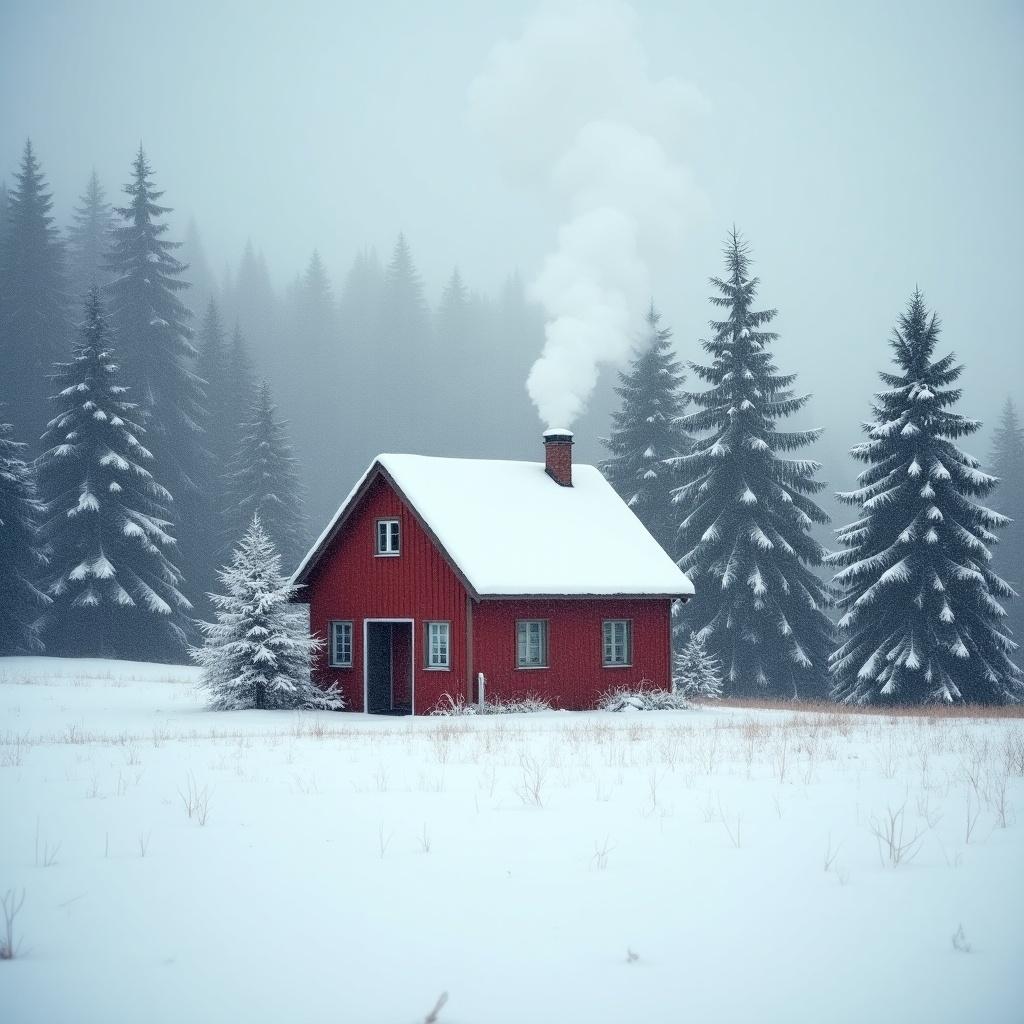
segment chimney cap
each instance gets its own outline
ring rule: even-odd
[[[565,428],[550,428],[543,433],[544,442],[552,441],[559,442],[572,442],[574,435],[572,431]]]

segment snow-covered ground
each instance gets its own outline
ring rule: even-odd
[[[190,669],[121,663],[0,659],[0,889],[26,893],[14,930],[20,955],[0,965],[0,1019],[6,1022],[245,1021],[418,1022],[447,991],[439,1023],[686,1021],[1021,1021],[1024,1000],[1024,721],[839,715],[722,709],[623,715],[558,713],[481,719],[387,719],[330,713],[205,712]],[[897,866],[873,832],[884,831],[891,813],[911,847]]]

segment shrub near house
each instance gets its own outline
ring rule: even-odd
[[[337,682],[352,710],[386,713],[426,713],[447,694],[475,703],[482,673],[488,697],[506,700],[533,693],[564,709],[593,708],[601,694],[616,686],[671,687],[670,612],[672,601],[692,595],[693,587],[594,466],[572,466],[572,433],[556,430],[545,433],[545,463],[382,455],[373,461],[298,568],[293,581],[300,586],[295,600],[309,603],[311,629],[327,641],[315,671],[321,685]]]

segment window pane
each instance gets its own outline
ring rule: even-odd
[[[603,624],[603,657],[605,665],[627,665],[631,662],[630,639],[630,624],[628,620],[606,620]]]
[[[524,620],[517,623],[517,663],[519,667],[544,667],[547,663],[547,623],[542,620]]]
[[[352,665],[352,643],[353,627],[351,622],[333,622],[332,627],[332,655],[331,662],[336,666],[346,667]]]

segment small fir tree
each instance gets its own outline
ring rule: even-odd
[[[759,279],[750,277],[749,251],[734,228],[725,246],[726,277],[710,279],[719,292],[710,301],[727,312],[726,320],[710,322],[715,336],[701,344],[712,359],[710,365],[690,365],[710,389],[686,396],[702,410],[683,418],[682,429],[711,432],[694,443],[693,452],[673,461],[682,481],[673,498],[686,515],[679,528],[679,565],[692,576],[698,593],[681,617],[681,628],[699,632],[709,651],[724,664],[726,696],[772,694],[794,698],[820,697],[827,691],[827,666],[834,630],[825,610],[830,604],[830,591],[816,574],[826,552],[810,533],[813,524],[828,522],[827,514],[810,498],[825,485],[814,478],[820,464],[809,460],[783,458],[783,453],[809,445],[822,431],[778,431],[777,421],[801,409],[809,399],[792,392],[795,375],[779,375],[769,349],[777,334],[763,329],[776,317],[776,310],[753,310]]]
[[[599,465],[604,475],[664,549],[672,555],[677,525],[671,493],[675,485],[671,460],[684,455],[691,449],[692,441],[679,425],[687,404],[681,390],[685,377],[671,347],[671,330],[660,326],[661,315],[652,304],[646,316],[645,330],[639,341],[636,354],[628,371],[619,373],[619,384],[615,389],[622,406],[612,417],[612,429],[608,438],[601,440],[611,455]]]
[[[227,566],[218,573],[226,593],[209,595],[216,609],[216,623],[198,623],[206,641],[190,653],[202,669],[202,684],[211,696],[211,707],[221,710],[319,708],[340,710],[344,705],[335,688],[323,692],[310,679],[311,661],[323,643],[309,634],[302,613],[289,601],[296,590],[281,573],[280,559],[257,514],[252,521]]]
[[[956,439],[976,432],[981,424],[951,411],[962,392],[952,386],[963,372],[953,353],[933,359],[941,324],[926,308],[921,292],[914,293],[890,340],[898,372],[879,374],[888,388],[875,397],[874,421],[864,426],[869,439],[850,453],[868,467],[859,475],[860,488],[837,497],[860,510],[859,520],[837,531],[844,550],[829,557],[830,564],[841,567],[834,580],[839,590],[841,643],[831,661],[835,699],[849,703],[1002,702],[1024,698],[1023,674],[1010,659],[1015,645],[1005,632],[1005,613],[998,599],[1012,596],[1011,588],[990,569],[993,529],[1006,525],[1008,519],[974,501],[993,490],[997,479],[980,471],[979,462],[956,446]]]
[[[1007,397],[999,423],[994,433],[991,460],[993,473],[999,480],[999,485],[993,494],[992,505],[998,511],[1009,517],[1012,521],[994,552],[993,564],[1018,595],[1007,603],[1007,623],[1018,648],[1024,640],[1024,553],[1024,432],[1014,402]]]
[[[92,287],[105,285],[109,279],[107,260],[112,245],[114,220],[111,206],[106,200],[106,194],[94,170],[75,210],[67,239],[68,266],[73,306],[79,307]]]
[[[264,528],[280,551],[285,566],[292,569],[306,551],[306,536],[303,489],[300,482],[297,462],[287,435],[286,424],[279,420],[268,383],[263,382],[258,389],[249,418],[243,426],[241,444],[231,466],[228,481],[230,499],[227,510],[227,529],[237,538],[254,516],[258,516]]]
[[[64,249],[52,215],[52,197],[30,141],[26,143],[20,169],[15,178],[15,187],[9,194],[3,247],[0,253],[0,397],[17,434],[29,440],[31,454],[38,451],[36,444],[48,419],[47,376],[54,362],[66,358],[70,329],[67,306],[67,287]]]
[[[0,656],[42,650],[38,636],[37,619],[50,600],[35,585],[46,563],[45,554],[39,540],[39,527],[43,508],[37,497],[32,469],[23,456],[26,444],[14,440],[12,425],[0,422]]]
[[[722,695],[723,681],[721,664],[715,656],[709,653],[704,642],[698,634],[691,634],[683,648],[675,655],[673,679],[675,692],[682,694],[686,699],[719,699]]]
[[[98,293],[94,288],[87,301],[85,322],[71,362],[56,366],[57,411],[44,436],[44,451],[39,460],[39,485],[46,512],[41,534],[48,546],[50,563],[45,589],[52,602],[40,620],[47,648],[55,653],[166,660],[183,654],[185,616],[192,606],[180,592],[181,576],[172,560],[175,548],[167,511],[172,497],[151,474],[152,456],[143,444],[144,429],[137,421],[135,405],[126,399],[126,388],[121,386]]]

